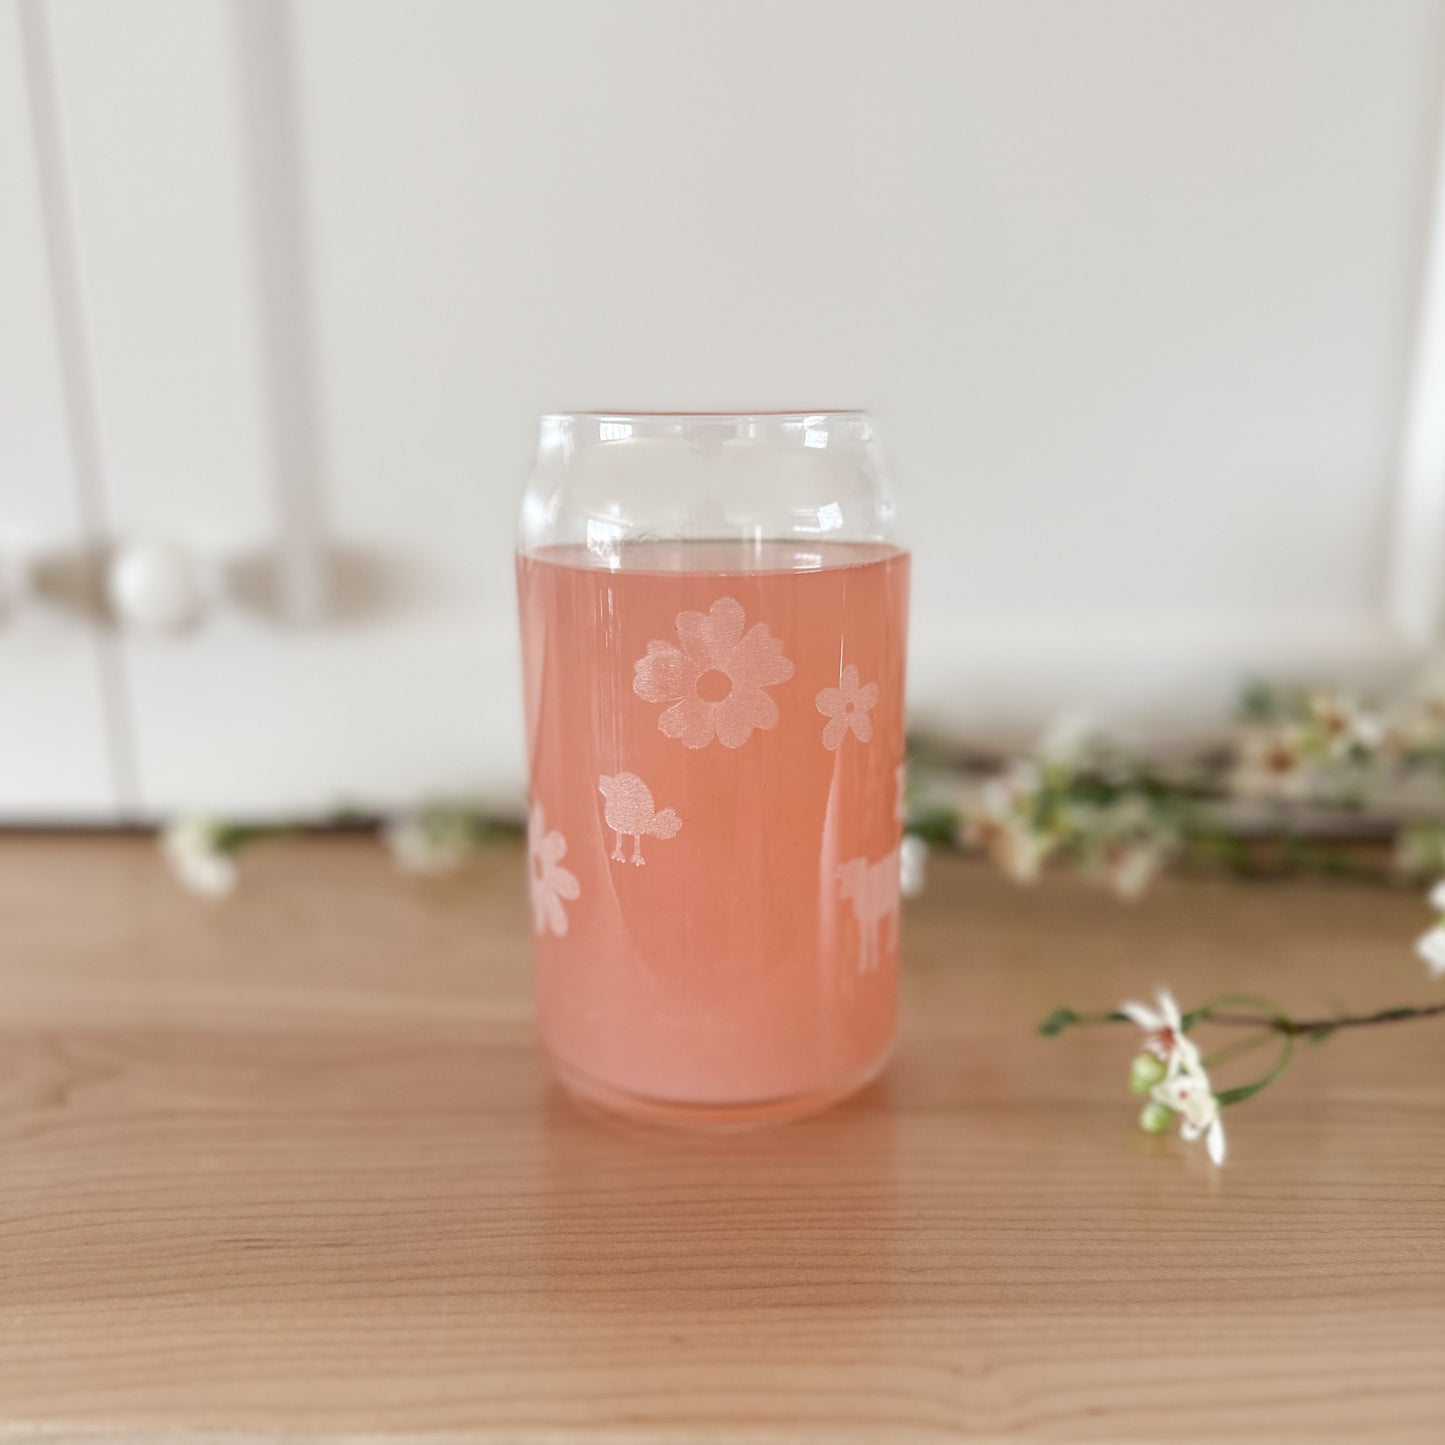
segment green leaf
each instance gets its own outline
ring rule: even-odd
[[[1039,1033],[1046,1037],[1053,1037],[1058,1035],[1071,1025],[1079,1021],[1079,1015],[1072,1008],[1060,1007],[1048,1016],[1039,1026]]]

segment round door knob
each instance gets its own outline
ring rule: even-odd
[[[191,552],[173,541],[158,539],[137,539],[120,544],[114,549],[106,574],[106,594],[114,615],[124,626],[138,631],[168,634],[179,633],[195,624],[205,610],[211,594],[205,568]]]

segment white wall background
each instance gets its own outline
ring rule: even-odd
[[[1143,733],[1208,732],[1250,671],[1380,683],[1432,640],[1445,548],[1445,303],[1430,300],[1445,13],[1439,0],[770,0],[516,0],[0,0],[0,550],[40,579],[0,620],[0,813],[9,818],[138,816],[198,804],[247,811],[396,801],[435,791],[515,798],[522,772],[510,549],[535,412],[551,408],[868,406],[884,419],[916,558],[913,690],[916,717],[979,737],[1026,733],[1069,704]],[[132,636],[103,618],[79,562],[125,537],[174,537],[215,570],[217,599],[183,635]],[[324,573],[330,600],[312,616],[309,590]],[[266,565],[285,581],[269,598],[257,589]]]

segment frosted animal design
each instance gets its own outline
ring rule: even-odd
[[[633,844],[631,862],[637,866],[645,866],[640,844],[644,835],[668,840],[680,830],[681,820],[674,808],[655,810],[652,796],[646,784],[635,774],[625,772],[614,775],[600,775],[599,791],[605,800],[604,815],[606,823],[616,834],[615,846],[610,856],[614,861],[624,861],[623,837],[631,837]]]
[[[871,971],[879,967],[884,924],[892,922],[887,936],[891,946],[896,946],[900,895],[900,874],[899,851],[896,847],[879,859],[870,863],[864,856],[849,860],[836,867],[840,896],[851,904],[859,935],[859,974]]]

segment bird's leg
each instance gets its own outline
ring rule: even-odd
[[[636,866],[645,866],[645,862],[641,852],[641,833],[633,834],[633,853],[631,861]]]
[[[624,854],[622,848],[622,839],[623,835],[620,830],[614,828],[615,837],[616,841],[613,850],[611,854],[611,858],[617,861],[625,861]]]

